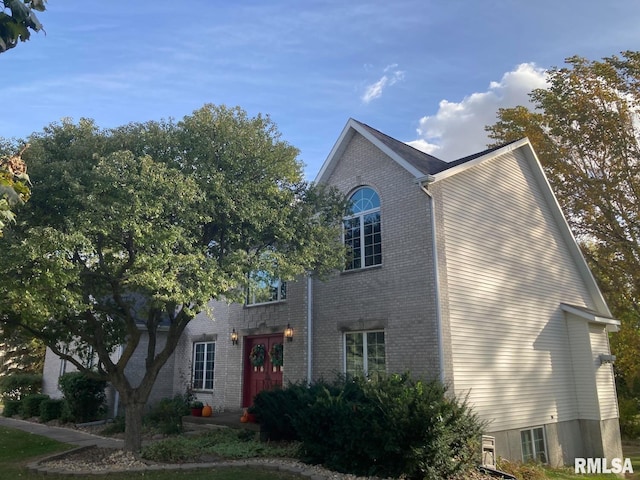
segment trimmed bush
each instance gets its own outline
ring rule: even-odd
[[[106,381],[92,378],[80,372],[70,372],[62,375],[59,379],[59,388],[63,392],[65,404],[62,415],[63,419],[73,421],[77,423],[83,423],[99,419],[106,412],[106,396],[104,391],[106,387]]]
[[[3,400],[3,416],[9,418],[19,414],[21,410],[22,406],[22,400]]]
[[[146,424],[158,429],[161,433],[169,435],[174,434],[178,434],[183,431],[182,416],[190,414],[189,402],[186,396],[181,395],[177,395],[172,398],[163,398],[151,407],[144,419]]]
[[[40,406],[42,402],[49,399],[49,395],[39,394],[33,394],[25,396],[22,400],[21,410],[20,412],[23,418],[39,417],[40,413]]]
[[[285,389],[263,390],[255,396],[253,405],[250,411],[256,415],[257,421],[261,424],[261,428],[266,434],[270,440],[284,440],[289,441],[298,440],[299,436],[294,426],[294,417],[314,402],[320,390],[327,389],[333,392],[338,392],[341,387],[321,381],[308,386],[305,382],[289,384]]]
[[[20,400],[26,396],[32,394],[39,393],[42,386],[42,375],[32,374],[13,374],[8,376],[0,378],[0,396],[2,397],[3,403],[9,400]]]
[[[412,380],[408,375],[394,375],[371,380],[358,378],[339,381],[333,384],[322,383],[314,385],[303,394],[301,385],[294,386],[291,393],[275,390],[256,397],[255,409],[263,426],[268,430],[275,425],[277,431],[289,431],[271,417],[289,418],[290,426],[302,442],[301,453],[304,459],[311,463],[320,463],[333,470],[364,476],[397,477],[402,475],[409,479],[434,479],[447,478],[462,473],[472,466],[474,458],[479,452],[479,439],[484,426],[472,412],[465,401],[460,401],[447,394],[447,388],[438,382],[424,382]]]
[[[61,417],[64,401],[60,399],[46,399],[40,403],[40,410],[39,414],[41,422],[47,422],[58,419]]]

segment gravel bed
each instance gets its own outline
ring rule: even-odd
[[[296,473],[312,479],[337,480],[381,480],[377,477],[360,477],[350,474],[344,474],[328,470],[319,466],[309,465],[295,460],[277,459],[253,459],[183,464],[163,464],[142,461],[131,453],[116,449],[90,447],[39,462],[38,466],[58,472],[79,473],[102,473],[161,468],[211,468],[229,466],[264,466]],[[494,478],[477,472],[473,472],[464,476],[465,480],[488,480]]]

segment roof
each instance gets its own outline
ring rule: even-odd
[[[488,155],[518,141],[512,142],[476,153],[451,162],[446,162],[387,135],[372,127],[350,117],[339,138],[316,178],[316,182],[322,182],[333,169],[333,159],[338,158],[355,132],[359,133],[419,179],[439,174]]]
[[[419,150],[403,142],[397,140],[357,120],[352,120],[356,123],[361,126],[373,136],[390,149],[406,160],[410,164],[418,170],[424,175],[430,175],[447,168],[448,163],[433,156]]]

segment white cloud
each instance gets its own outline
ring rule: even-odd
[[[364,93],[361,98],[364,103],[366,104],[377,98],[381,97],[384,89],[404,79],[405,72],[397,69],[398,65],[396,64],[392,64],[385,67],[383,71],[384,75],[376,82],[367,86]]]
[[[459,102],[441,101],[437,113],[420,119],[417,139],[406,143],[448,162],[485,149],[489,140],[483,127],[495,123],[498,109],[530,104],[528,95],[534,88],[544,88],[546,84],[545,70],[537,67],[532,63],[525,63],[520,65],[513,71],[505,73],[499,82],[491,82],[487,91],[469,95]]]

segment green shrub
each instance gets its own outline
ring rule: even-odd
[[[19,414],[21,410],[22,406],[22,400],[3,400],[3,416],[9,418]]]
[[[189,403],[186,397],[182,395],[177,395],[172,398],[164,398],[154,404],[145,416],[145,423],[157,429],[162,433],[168,435],[181,433],[183,430],[182,417],[190,413]]]
[[[40,403],[40,409],[39,414],[41,422],[48,422],[52,420],[58,419],[61,417],[64,400],[60,399],[46,399]]]
[[[106,411],[105,407],[106,397],[104,390],[106,387],[106,381],[92,378],[80,372],[70,372],[62,375],[59,379],[59,385],[60,389],[63,393],[66,406],[65,407],[62,415],[64,419],[80,423],[86,422],[99,419]]]
[[[640,437],[640,411],[637,398],[619,397],[618,401],[619,405],[620,416],[619,420],[621,433],[625,438],[636,439]]]
[[[48,395],[40,394],[33,394],[25,396],[22,400],[20,415],[21,414],[23,418],[39,417],[40,413],[40,406],[42,402],[49,399]]]
[[[174,437],[154,442],[142,448],[141,456],[145,459],[158,462],[175,463],[181,463],[197,459],[201,454],[201,450],[196,447],[190,439],[183,437]]]
[[[0,378],[0,396],[2,397],[3,403],[9,400],[20,400],[24,397],[31,394],[39,393],[42,385],[42,375],[32,374],[13,374],[8,376]]]
[[[322,381],[320,381],[309,386],[305,383],[291,383],[285,389],[263,390],[255,396],[251,412],[255,414],[257,419],[261,423],[261,428],[266,434],[270,440],[282,440],[291,441],[300,438],[294,426],[294,417],[313,403],[319,391],[323,389],[328,389],[335,392],[340,388]]]
[[[126,425],[125,421],[125,417],[123,415],[119,415],[114,418],[112,422],[107,424],[107,426],[101,431],[105,435],[112,435],[117,433],[121,433],[125,432]]]
[[[374,380],[358,379],[345,380],[338,392],[324,386],[318,389],[313,403],[293,416],[293,424],[302,442],[301,452],[304,458],[312,463],[321,463],[333,470],[365,476],[395,477],[403,475],[407,478],[432,479],[447,478],[463,472],[472,466],[479,449],[479,440],[483,425],[472,412],[465,401],[460,401],[447,395],[446,387],[438,382],[413,381],[408,375],[395,375]]]

